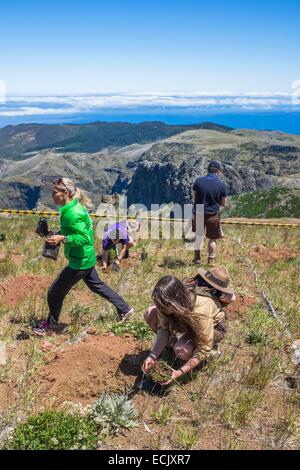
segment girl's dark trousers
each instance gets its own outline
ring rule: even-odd
[[[113,304],[117,309],[119,316],[121,316],[129,311],[130,309],[129,305],[115,292],[102,281],[101,281],[95,268],[95,267],[85,270],[76,270],[66,267],[58,276],[49,289],[47,298],[49,307],[49,315],[48,320],[49,324],[54,326],[57,325],[62,307],[63,301],[65,297],[74,285],[81,280],[83,280],[90,290]]]

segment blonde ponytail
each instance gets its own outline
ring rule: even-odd
[[[92,206],[92,202],[91,200],[86,193],[86,192],[81,189],[77,187],[76,187],[74,195],[73,194],[72,199],[76,198],[81,204],[87,208],[91,208]]]
[[[63,191],[67,190],[70,198],[73,199],[78,199],[79,202],[84,206],[89,209],[93,205],[91,200],[88,196],[86,192],[76,186],[74,182],[71,179],[62,177],[58,179],[55,183],[55,185],[61,189]]]

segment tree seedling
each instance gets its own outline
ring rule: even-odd
[[[162,361],[157,361],[151,368],[148,374],[149,378],[154,382],[161,384],[163,384],[167,382],[171,379],[172,375],[172,369],[169,365]]]

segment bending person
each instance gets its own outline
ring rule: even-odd
[[[115,262],[118,266],[123,259],[129,257],[129,249],[134,246],[134,239],[130,236],[126,222],[127,221],[122,222],[118,222],[110,225],[105,233],[102,244],[102,254],[98,255],[97,259],[102,261],[102,269],[106,270],[109,265],[111,261],[111,252],[115,249],[116,258]],[[119,252],[116,245],[122,245]]]
[[[187,362],[178,370],[173,370],[172,377],[168,384],[189,372],[209,357],[213,350],[224,337],[227,331],[227,324],[224,306],[235,299],[233,291],[229,286],[229,275],[226,267],[222,266],[209,271],[198,269],[198,275],[183,282],[173,276],[164,276],[157,284],[152,295],[154,305],[147,310],[144,315],[145,320],[151,328],[157,335],[152,351],[142,366],[143,371],[147,373],[157,360],[167,346],[172,346],[178,358]]]
[[[87,210],[85,206],[89,205],[90,201],[86,194],[76,186],[70,179],[64,178],[60,178],[54,182],[52,194],[55,204],[60,206],[60,231],[46,240],[52,247],[64,243],[64,253],[69,263],[59,275],[49,289],[47,298],[49,309],[49,315],[47,321],[42,321],[38,328],[34,328],[34,333],[38,335],[43,336],[50,332],[55,333],[59,327],[59,318],[64,299],[73,286],[81,280],[83,280],[90,290],[112,303],[117,309],[119,320],[125,320],[131,315],[133,311],[125,301],[115,292],[102,281],[101,281],[95,268],[96,256],[94,246],[94,236],[92,222]]]

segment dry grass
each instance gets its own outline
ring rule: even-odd
[[[259,449],[299,449],[300,386],[290,390],[285,379],[286,375],[296,375],[287,352],[292,339],[300,338],[299,257],[282,259],[270,263],[258,258],[252,260],[259,277],[260,288],[267,294],[283,321],[281,326],[266,308],[255,288],[253,277],[240,256],[249,257],[253,246],[260,245],[279,250],[289,248],[299,255],[300,245],[299,232],[277,228],[225,226],[226,237],[219,245],[219,262],[228,267],[238,295],[257,297],[257,302],[240,313],[237,319],[230,321],[229,333],[221,345],[222,357],[210,361],[201,371],[174,387],[168,396],[159,398],[140,393],[134,399],[140,418],[150,428],[150,432],[141,424],[139,429],[112,439],[108,444],[110,448],[159,448],[186,449],[190,448],[243,449],[250,448]],[[136,246],[137,254],[148,253],[148,258],[141,262],[140,255],[121,272],[105,274],[105,281],[119,292],[136,309],[131,330],[121,331],[116,327],[114,308],[95,295],[85,299],[86,287],[81,283],[66,299],[61,319],[69,325],[63,337],[65,344],[79,337],[88,328],[93,326],[98,333],[109,332],[133,335],[139,339],[141,349],[147,349],[151,343],[151,336],[142,326],[142,314],[151,301],[151,290],[162,275],[173,274],[181,278],[195,272],[191,264],[193,253],[185,250],[181,241],[143,241]],[[31,382],[48,358],[40,349],[40,341],[32,338],[25,342],[16,341],[16,334],[22,330],[27,330],[34,319],[44,317],[48,311],[44,295],[25,298],[15,309],[0,303],[0,339],[6,343],[10,361],[0,370],[0,401],[2,387],[15,383],[14,397],[9,404],[0,403],[0,433],[22,416],[30,414],[39,391]],[[0,264],[0,281],[24,273],[54,277],[65,264],[62,255],[57,263],[40,258],[42,241],[34,235],[37,220],[33,218],[0,219],[0,231],[7,234],[7,239],[0,243],[0,252],[10,252]],[[11,254],[23,254],[21,262],[16,265]],[[241,245],[236,243],[234,239],[240,239]]]

